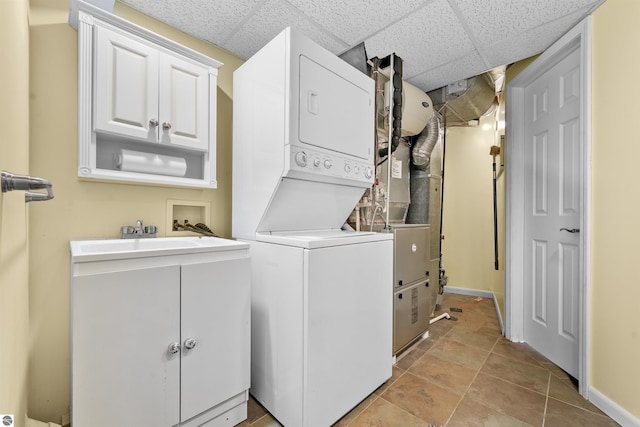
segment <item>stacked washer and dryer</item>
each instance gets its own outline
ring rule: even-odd
[[[252,337],[251,394],[285,426],[310,427],[331,425],[387,380],[392,374],[392,328],[393,234],[342,230],[345,221],[366,190],[373,186],[375,177],[375,85],[372,79],[305,37],[287,28],[234,72],[233,147],[233,237],[250,243],[252,265]]]

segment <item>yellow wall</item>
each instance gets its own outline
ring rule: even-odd
[[[640,239],[640,193],[637,189],[639,179],[640,140],[637,123],[640,112],[640,86],[637,81],[640,74],[640,55],[638,51],[640,44],[640,3],[636,0],[608,0],[593,13],[592,30],[592,143],[591,216],[590,326],[591,386],[640,419],[640,288],[637,265],[638,243]]]
[[[31,0],[33,18],[30,30],[30,79],[31,107],[30,116],[31,148],[30,165],[32,174],[50,179],[54,185],[55,200],[30,206],[30,279],[31,339],[30,381],[28,391],[30,417],[46,421],[60,422],[61,415],[69,412],[69,239],[113,238],[118,236],[120,226],[133,224],[138,218],[160,227],[159,235],[165,235],[165,212],[167,199],[211,201],[210,227],[222,237],[231,237],[231,121],[232,72],[243,62],[226,51],[188,36],[117,3],[114,12],[127,19],[206,54],[224,63],[220,71],[218,85],[217,177],[218,190],[205,190],[80,181],[77,174],[77,32],[67,24],[68,0]]]
[[[499,145],[494,114],[481,118],[478,126],[464,127],[451,127],[447,128],[446,143],[443,215],[443,233],[445,238],[442,244],[442,262],[448,277],[448,285],[452,287],[494,292],[499,301],[504,300],[504,201],[504,174],[500,175],[497,181],[498,207],[499,251],[499,270],[495,270],[494,260],[493,207],[493,158],[490,154],[491,145]],[[500,157],[496,157],[499,168]]]
[[[505,254],[505,202],[506,168],[501,170],[500,166],[506,153],[502,152],[496,157],[497,173],[498,249],[499,270],[495,270],[494,261],[492,165],[493,158],[489,154],[491,145],[500,145],[500,136],[505,134],[504,127],[497,126],[494,114],[482,118],[479,126],[469,127],[450,127],[447,131],[443,215],[443,232],[446,236],[442,246],[443,254],[443,264],[449,279],[448,286],[475,290],[493,292],[503,321],[505,310],[504,302],[505,288],[504,266]],[[531,63],[538,56],[534,56],[510,65],[505,74],[505,85]],[[499,119],[504,120],[506,99],[504,91],[500,101]]]
[[[0,414],[14,414],[16,425],[24,426],[27,409],[27,372],[29,325],[28,251],[27,242],[27,211],[22,190],[0,194]],[[0,138],[0,169],[22,174],[28,173],[29,128],[28,119],[28,103],[29,99],[28,74],[29,63],[28,50],[29,39],[28,30],[28,0],[1,0],[0,5],[0,57],[3,64],[0,68],[0,115],[2,126]]]

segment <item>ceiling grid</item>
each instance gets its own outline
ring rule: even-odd
[[[605,1],[603,0],[326,0],[117,0],[131,7],[197,38],[208,41],[229,51],[246,60],[287,26],[291,26],[337,55],[363,42],[369,57],[383,57],[395,52],[405,63],[404,75],[406,80],[425,91],[429,91],[463,79],[471,77],[493,68],[509,64],[542,52]]]

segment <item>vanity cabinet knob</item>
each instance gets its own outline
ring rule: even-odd
[[[180,350],[180,344],[177,342],[172,342],[168,347],[168,353],[172,355],[175,354],[177,354]]]
[[[185,348],[190,350],[196,347],[197,343],[197,341],[193,338],[189,338],[184,341],[184,346]]]
[[[164,130],[170,130],[171,128],[171,124],[168,122],[164,122],[162,126]]]
[[[157,127],[158,125],[158,120],[154,119],[150,119],[149,122],[150,127]]]

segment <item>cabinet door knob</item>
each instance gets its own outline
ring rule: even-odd
[[[150,119],[149,122],[150,127],[154,127],[158,126],[158,120],[154,119]]]
[[[181,345],[177,342],[172,342],[174,343],[169,344],[168,349],[168,353],[171,354],[177,354],[180,350]]]
[[[168,122],[163,122],[163,125],[162,126],[164,130],[168,130],[171,129],[171,124]]]
[[[197,341],[193,338],[189,338],[184,341],[184,346],[185,348],[190,350],[195,348],[197,344]]]

